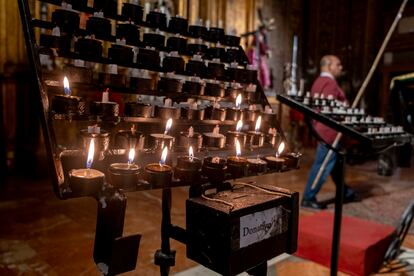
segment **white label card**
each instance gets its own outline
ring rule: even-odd
[[[258,212],[252,214],[246,215],[240,218],[240,244],[239,249],[272,237],[287,231],[288,227],[289,218],[288,217],[288,211],[281,206],[280,206]]]

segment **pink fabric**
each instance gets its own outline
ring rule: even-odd
[[[314,82],[311,89],[311,93],[312,97],[315,93],[323,94],[327,99],[328,95],[332,95],[334,99],[342,101],[346,101],[345,93],[343,91],[335,80],[328,77],[323,76],[319,76]],[[318,133],[327,143],[332,144],[335,139],[337,132],[330,128],[318,122],[315,122],[315,129]]]
[[[262,86],[266,88],[268,88],[271,84],[269,68],[268,68],[266,55],[261,55],[259,59],[259,64],[258,68],[259,70],[258,79]],[[255,47],[251,47],[247,53],[249,61],[253,66],[257,66],[257,60],[256,56],[257,56]]]
[[[382,262],[386,249],[391,242],[392,234],[396,229],[391,226],[347,216],[342,217],[339,260],[339,270],[352,275],[369,275],[370,273],[378,271]],[[330,268],[331,256],[331,251],[333,228],[333,213],[325,211],[308,216],[301,217],[299,221],[299,231],[297,256],[319,263]]]

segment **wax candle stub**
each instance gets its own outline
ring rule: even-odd
[[[102,103],[108,103],[109,101],[109,89],[105,90],[102,94]]]

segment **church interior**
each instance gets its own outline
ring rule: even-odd
[[[278,275],[414,275],[414,172],[412,168],[414,136],[414,2],[405,0],[94,0],[0,0],[0,220],[0,275]]]

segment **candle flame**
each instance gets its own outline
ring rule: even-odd
[[[260,130],[261,122],[261,118],[262,120],[261,116],[259,116],[256,121],[255,130],[255,132],[259,132]]]
[[[172,118],[169,118],[166,124],[165,130],[164,134],[167,134],[171,128],[172,126]]]
[[[65,75],[63,82],[64,87],[64,91],[65,95],[70,96],[71,94],[71,92],[68,78]]]
[[[193,161],[194,155],[193,148],[191,145],[189,148],[189,157],[190,161]]]
[[[285,148],[285,143],[283,142],[281,142],[278,148],[276,155],[276,157],[279,157],[281,155]]]
[[[241,147],[238,139],[236,139],[236,156],[239,157],[240,157],[241,153]]]
[[[133,148],[132,147],[129,151],[128,159],[128,163],[129,165],[134,163],[135,155],[135,149]]]
[[[86,165],[87,169],[90,169],[92,166],[94,154],[94,139],[91,139],[89,147],[87,161]]]
[[[243,126],[243,124],[242,120],[239,120],[237,123],[236,127],[236,131],[239,132],[240,132]]]
[[[165,164],[168,152],[168,148],[166,147],[165,146],[162,152],[161,158],[159,162],[160,166],[166,165]]]
[[[242,100],[242,95],[240,94],[239,93],[236,99],[236,108],[240,108],[240,107]]]

